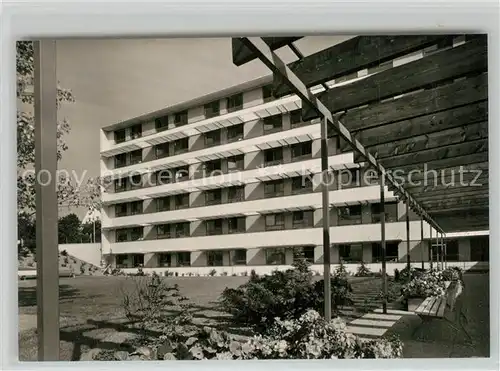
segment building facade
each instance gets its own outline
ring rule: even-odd
[[[221,274],[249,274],[253,268],[258,274],[289,266],[299,257],[305,258],[313,264],[313,269],[321,272],[323,259],[320,142],[320,127],[317,121],[305,122],[301,120],[301,100],[294,95],[273,99],[270,78],[264,78],[101,129],[101,176],[111,179],[102,198],[102,251],[107,263],[130,271],[142,266],[146,270],[177,272],[181,274],[207,274],[213,270]],[[361,164],[354,163],[353,152],[346,151],[338,137],[332,136],[328,141],[329,166],[330,228],[332,269],[342,260],[351,271],[363,262],[374,271],[380,270],[380,188],[375,175]],[[410,248],[406,242],[406,207],[386,190],[386,230],[388,271],[404,267],[408,249],[412,262],[430,264],[429,237],[436,244],[436,231],[410,211]],[[488,260],[488,231],[470,234],[464,233],[447,238],[447,261],[467,267],[468,262]],[[334,84],[348,83],[350,78],[360,78],[384,68],[383,64],[372,70],[361,71]]]

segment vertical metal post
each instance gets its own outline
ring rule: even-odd
[[[57,154],[57,105],[56,48],[55,40],[34,41],[34,74],[35,162],[35,170],[38,178],[35,185],[36,193],[36,223],[37,293],[37,315],[38,357],[39,361],[59,361],[59,286],[58,237],[57,227],[58,221],[58,212],[56,186]]]
[[[410,251],[410,224],[409,211],[410,213],[409,204],[409,200],[406,200],[406,234],[407,254],[407,267],[408,273],[410,273],[411,268]],[[408,282],[412,281],[411,280],[411,274],[409,274],[408,275]]]
[[[327,119],[322,117],[321,124],[321,157],[322,179],[322,188],[323,234],[323,247],[324,269],[324,312],[325,320],[330,321],[331,319],[331,281],[330,277],[331,267],[330,240],[330,213],[329,192],[328,188],[329,182],[328,171],[329,173],[328,158],[327,129]]]
[[[440,234],[441,238],[441,256],[442,260],[441,265],[442,269],[445,269],[445,251],[444,240],[443,233]]]
[[[430,265],[430,269],[434,268],[433,267],[433,255],[432,238],[432,226],[433,225],[429,224],[430,232],[429,243],[429,247]]]
[[[425,269],[424,266],[424,240],[423,223],[423,217],[421,216],[421,252],[421,268],[424,269]]]
[[[444,243],[444,258],[445,270],[447,267],[447,246],[445,241]],[[443,242],[444,240],[444,232],[443,234]]]
[[[381,236],[381,242],[382,264],[382,280],[383,302],[383,313],[386,314],[387,312],[387,287],[386,264],[386,247],[385,224],[386,219],[385,206],[385,176],[382,174],[380,174],[380,204]]]
[[[436,240],[435,244],[437,249],[436,254],[436,267],[439,271],[439,264],[440,260],[439,253],[439,239],[438,232],[436,229]]]

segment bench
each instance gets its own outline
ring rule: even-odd
[[[462,321],[463,318],[467,322],[467,317],[463,314],[461,305],[458,307],[456,306],[457,300],[463,292],[463,285],[461,281],[451,282],[445,282],[446,290],[445,295],[438,297],[428,297],[415,309],[414,313],[418,315],[422,320],[422,324],[414,330],[413,335],[425,323],[437,319],[442,319],[447,321],[451,327],[455,329],[458,332],[459,331],[455,324],[445,316],[445,309],[448,309],[448,313],[454,313],[458,323],[470,341],[471,337],[464,327]]]

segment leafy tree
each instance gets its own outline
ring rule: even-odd
[[[95,224],[95,241],[93,240],[94,238],[94,224],[93,222],[89,222],[82,224],[82,242],[86,243],[97,242],[101,242],[101,221],[96,219]]]
[[[36,245],[36,227],[33,218],[25,213],[19,213],[18,216],[18,241],[19,239],[18,248],[18,254],[24,255],[30,252],[34,252]]]
[[[72,213],[60,218],[58,224],[58,239],[60,244],[67,243],[80,243],[82,236],[82,227],[81,222],[77,215]]]
[[[33,96],[29,91],[29,87],[33,85],[34,75],[34,56],[33,43],[29,41],[17,42],[17,57],[16,61],[18,110],[17,115],[17,157],[18,177],[17,181],[18,191],[18,209],[26,217],[34,216],[35,206],[35,184],[36,178],[34,172],[26,172],[34,168],[35,154]],[[82,206],[91,209],[100,208],[100,194],[101,188],[99,179],[89,179],[87,183],[78,187],[74,180],[69,178],[63,174],[59,174],[57,184],[58,201],[60,205],[71,206]],[[68,148],[64,141],[64,135],[69,133],[70,127],[66,118],[58,122],[57,135],[58,142],[57,149],[57,159],[61,159],[63,154]],[[58,87],[57,98],[58,109],[62,104],[75,102],[74,97],[70,90]]]

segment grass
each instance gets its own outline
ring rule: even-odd
[[[121,306],[122,295],[121,290],[131,284],[131,280],[124,277],[81,276],[74,278],[60,278],[60,285],[60,358],[67,361],[79,359],[82,354],[92,348],[115,349],[119,348],[120,344],[136,335],[130,329]],[[247,281],[249,277],[176,277],[162,278],[179,285],[182,294],[188,297],[194,306],[194,318],[201,323],[220,327],[230,331],[234,329],[229,328],[228,315],[217,310],[216,302],[223,290],[227,287],[235,288]],[[19,281],[19,313],[21,317],[31,319],[28,323],[36,324],[36,280]],[[36,330],[26,325],[20,328],[19,343],[20,361],[37,361]],[[379,278],[353,278],[351,280],[355,294],[372,293],[380,288],[381,282]]]

